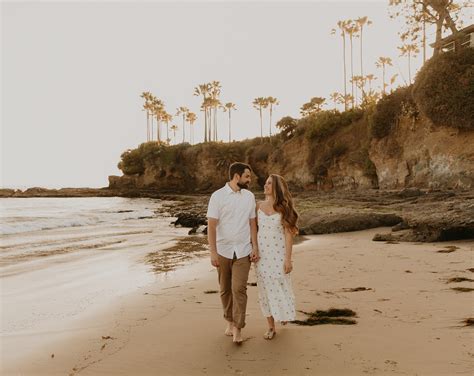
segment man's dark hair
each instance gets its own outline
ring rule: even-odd
[[[246,169],[249,169],[251,173],[252,171],[251,167],[247,164],[240,162],[235,162],[231,164],[229,168],[229,180],[232,180],[234,176],[236,173],[240,176],[242,176]]]

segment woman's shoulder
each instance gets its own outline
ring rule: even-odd
[[[265,201],[258,201],[257,199],[256,204],[256,208],[259,209],[264,202]]]

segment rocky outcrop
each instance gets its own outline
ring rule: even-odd
[[[376,168],[378,184],[381,189],[394,189],[406,187],[412,187],[438,189],[452,188],[457,189],[467,189],[474,188],[474,131],[461,131],[453,128],[433,126],[428,120],[424,119],[415,122],[407,118],[402,118],[398,125],[389,136],[380,140],[372,139],[369,155]]]
[[[421,188],[426,189],[474,189],[474,132],[432,125],[428,119],[402,117],[387,137],[379,139],[370,137],[367,120],[362,119],[321,140],[311,140],[304,134],[298,134],[288,140],[262,143],[257,139],[228,144],[218,143],[170,147],[169,151],[158,155],[155,159],[144,160],[144,172],[140,174],[109,177],[109,189],[154,190],[164,193],[189,193],[210,192],[222,186],[227,179],[227,167],[233,161],[239,160],[251,164],[255,174],[252,189],[261,189],[269,173],[284,175],[293,191],[312,190],[350,190],[378,188],[383,189]]]
[[[401,217],[395,214],[389,213],[363,212],[347,212],[322,215],[318,210],[306,213],[301,217],[302,226],[300,229],[300,233],[304,235],[317,234],[323,234],[343,232],[354,231],[358,231],[371,228],[384,227],[397,225],[403,221]]]

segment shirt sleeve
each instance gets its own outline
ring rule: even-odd
[[[254,196],[252,194],[252,200],[251,209],[249,217],[249,219],[253,219],[256,218],[256,201]]]
[[[211,218],[219,219],[219,210],[218,199],[216,194],[212,194],[210,199],[209,201],[207,213],[206,217]]]

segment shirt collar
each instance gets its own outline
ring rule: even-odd
[[[225,186],[225,189],[228,194],[231,194],[236,193],[240,194],[242,192],[241,188],[239,191],[235,192],[230,186],[228,182],[227,182]]]

